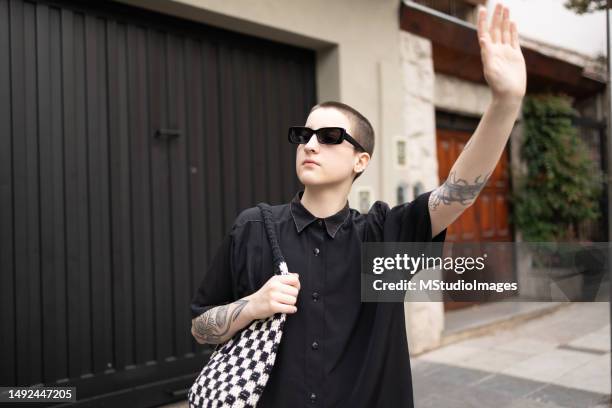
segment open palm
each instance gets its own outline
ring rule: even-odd
[[[481,52],[484,75],[495,97],[523,98],[526,91],[526,70],[525,61],[520,48],[516,23],[509,20],[509,9],[499,3],[495,7],[490,29],[487,25],[487,13],[485,8],[480,5],[478,13],[478,36]]]

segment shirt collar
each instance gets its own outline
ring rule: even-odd
[[[295,224],[298,234],[309,225],[319,219],[308,211],[301,203],[301,198],[304,192],[303,190],[300,190],[291,201],[290,206],[291,214]],[[328,234],[333,238],[348,216],[349,214],[349,204],[347,199],[346,204],[340,211],[333,215],[322,219]]]

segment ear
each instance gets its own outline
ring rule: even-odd
[[[358,173],[362,173],[367,167],[369,163],[370,157],[369,153],[365,152],[362,152],[358,153],[357,158],[354,165],[354,171]]]

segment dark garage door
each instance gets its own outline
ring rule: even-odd
[[[260,201],[288,202],[299,187],[294,168],[295,149],[286,143],[286,126],[303,123],[310,106],[315,103],[314,60],[313,52],[171,18],[109,2],[0,1],[0,385],[76,385],[78,399],[100,397],[102,402],[145,407],[170,400],[191,384],[209,352],[190,338],[189,300],[220,240],[239,211]]]

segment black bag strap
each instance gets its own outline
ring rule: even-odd
[[[261,211],[267,236],[272,250],[273,258],[273,264],[276,270],[276,273],[284,275],[289,273],[285,260],[279,245],[275,228],[271,209],[269,205],[265,203],[260,203],[256,205]]]

